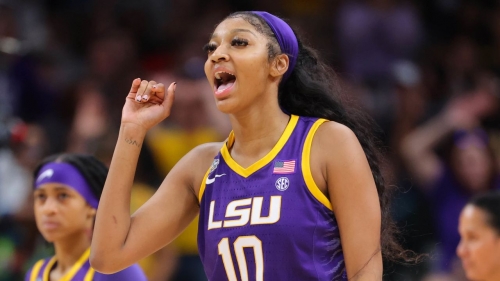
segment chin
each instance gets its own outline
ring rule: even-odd
[[[54,243],[57,240],[58,236],[54,234],[50,234],[42,233],[42,235],[46,241],[50,243]]]
[[[216,105],[219,111],[225,114],[230,114],[234,113],[236,108],[233,103],[229,99],[226,99],[222,100],[217,100]]]
[[[473,270],[467,270],[466,269],[465,274],[467,278],[467,279],[472,280],[483,280],[486,278],[480,274],[479,274]]]
[[[66,234],[68,233],[61,231],[40,231],[42,235],[47,242],[52,243],[56,242],[61,239],[68,235]]]

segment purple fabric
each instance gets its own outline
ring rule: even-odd
[[[334,213],[316,199],[307,188],[302,171],[302,151],[307,134],[316,120],[316,118],[300,117],[294,131],[273,160],[247,177],[242,176],[232,170],[220,152],[214,159],[215,167],[209,174],[204,193],[201,199],[199,220],[198,243],[199,253],[209,280],[228,280],[224,261],[220,252],[222,243],[228,243],[237,280],[242,280],[238,262],[242,258],[236,256],[236,241],[244,237],[253,237],[261,242],[263,266],[263,280],[289,280],[346,281],[347,279],[339,229]],[[260,199],[262,203],[258,212],[263,218],[271,214],[271,197],[281,197],[281,205],[273,210],[279,209],[279,218],[276,222],[268,224],[248,223],[244,225],[231,227],[222,226],[222,221],[234,221],[235,217],[226,217],[229,204],[254,197],[250,200]],[[248,280],[256,280],[257,265],[255,261],[257,256],[249,246],[244,252],[248,276]],[[273,173],[275,160],[297,159],[294,172],[286,175]],[[221,226],[209,229],[210,221],[221,221]],[[237,207],[241,209],[255,208],[251,205]],[[214,212],[210,218],[211,208]]]
[[[138,264],[135,264],[123,270],[113,274],[104,274],[97,272],[94,273],[93,281],[147,281],[147,278]],[[82,281],[88,272],[90,268],[90,264],[87,259],[84,264],[80,267],[71,280],[74,281]],[[44,274],[46,270],[53,270],[51,269],[47,269],[47,266],[51,258],[46,258],[44,262],[38,273],[36,280],[42,280]],[[31,268],[25,276],[25,281],[30,281],[30,276],[33,268]]]
[[[133,265],[123,270],[113,274],[108,275],[97,272],[96,272],[94,276],[93,281],[146,281],[147,279],[144,273],[140,267],[136,264]]]
[[[87,202],[91,206],[97,210],[99,200],[92,192],[90,187],[85,179],[77,169],[73,166],[67,163],[60,163],[52,162],[43,166],[40,170],[36,178],[35,189],[38,189],[41,185],[49,183],[56,183],[63,184],[72,188],[78,192]]]
[[[284,21],[278,17],[266,12],[260,11],[253,11],[253,13],[263,18],[269,26],[273,32],[283,53],[287,54],[289,58],[289,67],[283,77],[282,81],[286,81],[286,80],[291,74],[295,66],[299,51],[298,41],[291,27]]]
[[[487,147],[489,142],[487,133],[481,128],[477,128],[472,130],[458,130],[453,133],[453,138],[455,146],[461,149],[465,149],[470,146],[473,146],[482,148]]]
[[[439,253],[438,258],[438,266],[437,270],[446,272],[450,272],[452,268],[452,262],[459,257],[456,256],[456,248],[460,240],[460,236],[458,230],[459,217],[462,209],[473,196],[462,187],[448,166],[444,166],[442,174],[433,185],[432,192],[429,194],[430,198],[431,208],[433,209],[438,242]],[[500,177],[497,175],[491,188],[495,190],[500,190]]]
[[[30,281],[30,278],[33,268],[30,268],[26,274],[25,275],[24,281]]]

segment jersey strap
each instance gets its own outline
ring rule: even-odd
[[[308,189],[313,196],[321,203],[330,210],[333,210],[331,203],[325,195],[319,188],[316,184],[313,178],[311,170],[310,161],[312,142],[315,134],[320,125],[328,121],[329,120],[323,119],[318,119],[312,126],[307,135],[304,145],[302,156],[302,173],[306,184]]]
[[[41,260],[39,260],[33,267],[30,277],[29,281],[36,281],[36,279],[43,264],[45,260],[43,259]]]
[[[90,248],[84,252],[78,260],[71,268],[59,281],[71,281],[78,272],[88,261],[90,254]],[[42,276],[42,281],[48,281],[50,280],[49,276],[52,269],[57,260],[55,257],[52,257],[47,264],[43,270]],[[31,274],[30,281],[37,281],[37,278],[39,275],[41,267],[43,266],[44,260],[42,260],[36,263]],[[92,281],[95,271],[89,266],[88,270],[83,281]]]

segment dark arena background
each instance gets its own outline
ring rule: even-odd
[[[418,263],[384,263],[384,281],[430,281],[467,280],[461,260],[456,251],[460,238],[458,226],[460,212],[468,200],[478,194],[500,188],[500,2],[491,0],[274,0],[116,0],[0,0],[0,281],[24,280],[25,273],[37,260],[52,255],[54,251],[37,230],[33,216],[32,173],[38,162],[47,155],[64,152],[92,154],[109,165],[120,125],[121,110],[132,80],[137,77],[169,84],[174,80],[178,83],[176,99],[170,117],[150,131],[143,146],[133,189],[131,209],[135,210],[150,197],[176,162],[193,147],[206,142],[225,140],[231,129],[227,117],[217,110],[203,68],[207,56],[202,50],[216,24],[232,12],[246,10],[268,11],[283,18],[316,49],[340,77],[346,102],[367,112],[378,126],[375,130],[383,153],[383,173],[393,194],[392,215],[400,231],[399,240],[405,248],[423,255]],[[196,220],[170,245],[139,263],[151,281],[207,281],[197,253]]]

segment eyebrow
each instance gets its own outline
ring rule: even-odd
[[[246,29],[234,29],[229,32],[232,33],[246,32],[250,33],[255,36],[256,36],[256,34],[250,30]],[[213,33],[211,37],[211,39],[212,39],[218,35],[217,33]]]
[[[58,191],[66,191],[71,189],[71,187],[64,186],[60,185],[59,187],[59,185],[53,188],[55,189],[53,190]],[[35,193],[38,192],[46,191],[45,188],[46,187],[41,187],[34,190]]]

